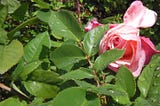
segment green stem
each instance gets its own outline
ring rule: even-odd
[[[39,19],[37,17],[33,17],[33,18],[27,20],[19,25],[8,33],[8,37],[9,39],[13,39],[14,38],[14,34],[18,31],[24,27],[28,25],[33,24],[37,22],[38,22]]]

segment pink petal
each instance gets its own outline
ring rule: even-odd
[[[95,18],[89,22],[88,23],[86,27],[85,28],[86,33],[87,32],[93,29],[94,28],[95,28],[102,25],[102,24],[98,22],[96,18]]]
[[[153,26],[155,24],[157,17],[157,13],[151,10],[144,6],[143,5],[141,1],[134,1],[127,10],[125,14],[124,15],[123,20],[124,18],[124,23],[128,25],[130,25],[137,28],[141,27],[144,28]]]
[[[154,45],[149,38],[141,37],[140,36],[141,40],[142,48],[145,52],[146,56],[146,59],[145,64],[148,64],[152,56],[153,55],[157,53],[160,53],[160,52],[158,49],[157,51]]]
[[[130,65],[132,66],[128,68],[132,71],[132,74],[136,77],[138,77],[140,74],[144,65],[146,58],[145,52],[142,50],[141,52],[139,51],[140,52],[140,56],[138,61],[134,64]]]

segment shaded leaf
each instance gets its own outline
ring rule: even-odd
[[[27,79],[29,74],[39,67],[42,62],[43,61],[35,61],[30,63],[29,63],[24,66],[19,74],[19,78],[23,79],[21,80],[26,80]]]
[[[93,78],[94,78],[93,74],[89,73],[88,69],[89,70],[90,69],[84,68],[79,68],[79,69],[69,72],[61,76],[59,76],[63,79],[68,79],[66,80],[73,79],[79,79],[90,78],[88,79]]]
[[[59,78],[59,74],[58,74],[54,72],[49,70],[37,69],[36,70],[32,72],[29,78],[29,80],[37,81],[41,82],[50,83],[57,83],[63,81],[61,80],[63,79]],[[42,76],[43,74],[43,78]]]
[[[26,81],[28,82],[23,82],[24,85],[27,91],[31,94],[38,97],[48,98],[52,98],[56,96],[58,91],[59,91],[59,88],[56,86],[48,84],[38,82],[34,81]]]
[[[50,8],[50,4],[48,4],[48,3],[41,0],[32,0],[30,1],[37,3],[34,5],[42,9],[49,9]]]
[[[122,88],[128,93],[129,97],[133,97],[135,93],[136,89],[136,84],[134,78],[132,74],[126,67],[122,66],[119,70],[117,74],[116,75],[116,85],[120,86]]]
[[[24,58],[27,63],[33,61],[34,61],[45,58],[47,55],[48,57],[48,51],[51,46],[50,38],[48,32],[43,32],[45,33],[41,33],[39,34],[32,40],[26,45],[24,50],[25,52]]]
[[[84,54],[82,50],[76,46],[72,45],[62,45],[62,46],[58,48],[54,51],[51,53],[51,59],[54,63],[59,69],[68,70],[68,71],[71,70],[74,65],[75,64],[80,62],[80,61],[85,59],[85,58]]]
[[[149,103],[150,102],[141,97],[138,97],[135,101],[134,106],[153,106],[153,105]]]
[[[21,4],[19,8],[16,9],[12,15],[14,19],[19,20],[25,19],[24,18],[26,13],[28,9],[29,8],[27,3],[22,3],[24,4]]]
[[[52,11],[45,12],[41,11],[37,11],[37,17],[42,21],[48,23],[50,17],[52,13]]]
[[[83,81],[75,80],[76,84],[82,88],[87,90],[88,91],[94,92],[97,93],[97,87],[96,86],[89,83],[85,81]]]
[[[108,65],[121,57],[122,57],[122,56],[124,52],[123,50],[116,49],[112,49],[110,50],[109,50],[105,52],[96,58],[94,65],[94,67],[96,70],[97,71],[101,71],[107,67]]]
[[[15,40],[13,40],[9,45],[5,46],[0,45],[0,74],[2,74],[7,71],[13,66],[18,63],[18,62],[23,55],[23,46],[19,41]]]
[[[106,31],[107,33],[108,27],[109,29],[108,25],[104,26],[100,26],[91,30],[85,34],[84,41],[83,39],[84,48],[85,52],[90,56],[94,55],[98,52],[100,40],[101,40],[105,33]]]

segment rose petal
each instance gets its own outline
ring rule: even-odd
[[[137,28],[141,27],[144,28],[153,26],[155,24],[157,17],[157,13],[151,10],[144,6],[143,5],[141,1],[134,1],[127,10],[125,14],[124,15],[123,20],[124,18],[124,23],[128,25],[130,25]]]
[[[128,68],[132,71],[132,73],[135,77],[139,76],[144,65],[146,59],[145,52],[142,50],[141,52],[139,51],[141,55],[140,55],[139,59],[136,63],[131,65],[132,66]]]
[[[156,50],[155,46],[154,45],[150,40],[149,38],[141,37],[139,38],[141,38],[142,48],[145,52],[146,56],[146,59],[145,64],[148,64],[152,56],[153,55],[157,53],[160,53],[160,51]]]
[[[88,23],[86,27],[85,28],[86,33],[87,32],[93,29],[94,28],[95,28],[102,25],[102,24],[98,22],[96,18],[95,18],[89,22]]]

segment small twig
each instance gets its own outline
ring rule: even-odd
[[[11,88],[7,86],[2,83],[0,83],[0,88],[1,88],[10,92],[11,92]]]
[[[100,87],[100,84],[96,71],[93,71],[94,75],[94,80],[96,81],[97,85],[97,87]]]
[[[78,16],[78,22],[81,23],[80,13],[81,15],[81,13],[79,0],[77,0],[76,3],[77,10]]]
[[[90,66],[90,68],[93,68],[93,64],[90,59],[90,56],[88,56],[86,57],[88,62]]]

